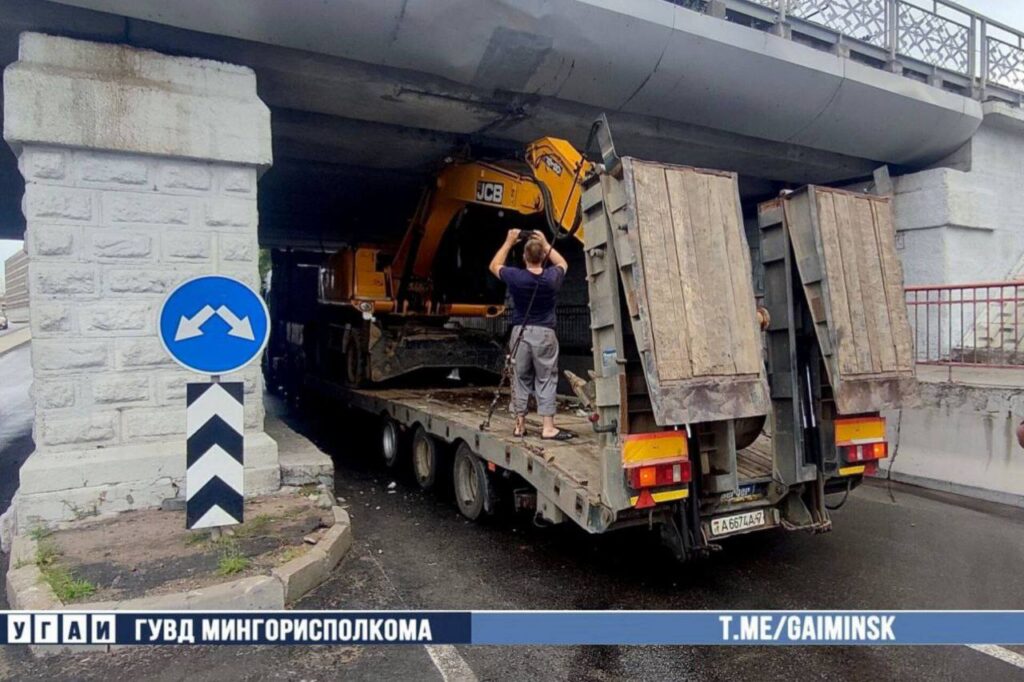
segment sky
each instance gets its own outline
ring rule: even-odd
[[[958,0],[960,4],[981,14],[1020,30],[1024,30],[1024,3],[1020,0]]]

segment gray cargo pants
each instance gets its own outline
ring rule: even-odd
[[[558,380],[558,363],[559,345],[555,331],[546,327],[527,325],[521,341],[513,359],[514,371],[512,386],[511,412],[516,415],[526,415],[528,410],[528,399],[531,394],[535,396],[538,408],[538,414],[542,416],[554,416],[556,412],[556,395]],[[520,332],[520,326],[513,327],[510,343],[514,344]]]

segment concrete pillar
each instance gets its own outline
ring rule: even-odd
[[[269,111],[257,97],[254,73],[248,68],[124,47],[27,33],[20,37],[19,58],[4,73],[4,136],[17,155],[25,183],[26,249],[28,253],[36,451],[23,466],[16,508],[18,531],[89,515],[160,506],[165,499],[183,496],[185,382],[203,379],[173,364],[156,337],[157,309],[168,291],[185,279],[208,272],[232,275],[258,289],[257,175],[272,163]],[[251,366],[232,378],[246,381],[246,486],[248,494],[277,490],[280,479],[276,443],[263,432],[262,381],[259,366]]]
[[[907,284],[962,283],[984,281],[997,281],[1020,276],[1024,270],[1024,194],[1020,189],[1024,182],[1024,114],[1020,109],[998,102],[984,104],[985,119],[970,143],[947,161],[948,165],[896,178],[894,204],[898,242]]]

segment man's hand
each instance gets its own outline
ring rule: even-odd
[[[506,243],[510,244],[514,244],[519,240],[522,230],[513,228],[508,231],[506,238]]]
[[[530,240],[535,240],[541,242],[547,251],[550,247],[550,245],[546,238],[545,234],[539,230],[533,230],[530,236]]]

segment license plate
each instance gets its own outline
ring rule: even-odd
[[[711,528],[712,536],[718,536],[736,533],[762,526],[766,524],[764,508],[750,512],[711,519]]]

